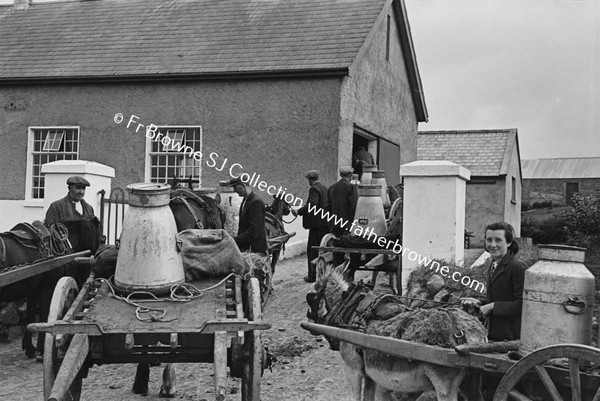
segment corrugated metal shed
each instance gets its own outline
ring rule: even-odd
[[[538,159],[532,159],[522,160],[523,176],[524,179],[562,179],[585,178],[600,178],[600,157],[590,157],[588,158],[560,158]]]
[[[498,176],[507,174],[513,147],[517,144],[517,129],[503,129],[499,130],[473,130],[451,131],[429,131],[419,132],[417,160],[447,160],[460,165],[470,170],[472,176]]]

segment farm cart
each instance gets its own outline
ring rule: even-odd
[[[537,394],[541,394],[539,389],[545,388],[550,397],[546,400],[600,401],[600,377],[597,372],[600,367],[600,349],[578,344],[562,344],[545,347],[528,354],[516,362],[503,353],[485,354],[487,352],[495,352],[518,348],[518,342],[461,345],[451,349],[387,337],[372,335],[350,330],[312,323],[301,323],[304,329],[359,346],[382,352],[388,355],[450,367],[473,369],[495,375],[504,375],[494,396],[494,401],[518,400],[520,401],[533,400],[515,388],[522,382],[537,389]]]
[[[48,323],[30,324],[27,330],[47,333],[44,360],[44,396],[46,400],[80,399],[82,379],[93,365],[124,363],[181,362],[214,363],[214,382],[216,399],[224,399],[226,390],[227,365],[233,377],[242,377],[242,400],[258,401],[260,396],[260,377],[266,362],[266,353],[263,349],[260,330],[269,329],[270,325],[262,322],[258,280],[254,278],[245,279],[232,275],[220,281],[214,278],[190,283],[199,290],[198,297],[184,302],[148,302],[145,309],[129,305],[116,297],[109,281],[90,278],[79,292],[71,279],[61,279],[54,292]],[[160,313],[150,308],[163,309]]]
[[[35,262],[30,264],[8,267],[0,270],[0,289],[5,286],[39,275],[46,273],[61,267],[78,259],[89,255],[91,251],[83,251],[79,252],[61,256],[59,256]]]

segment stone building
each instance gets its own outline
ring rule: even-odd
[[[475,237],[471,239],[471,245],[482,246],[484,242],[484,230],[486,225],[498,221],[506,221],[514,227],[516,234],[520,237],[521,215],[521,198],[522,178],[517,129],[500,129],[498,130],[437,131],[419,132],[418,153],[418,160],[447,160],[465,167],[470,171],[471,176],[466,186],[466,206],[465,229],[474,233]],[[423,196],[444,196],[435,192],[433,187],[430,194],[423,194]]]
[[[522,160],[523,172],[523,204],[531,208],[535,203],[542,204],[551,202],[553,206],[562,206],[569,205],[573,194],[577,193],[583,196],[597,195],[600,190],[600,157],[590,157],[586,158],[555,158]]]
[[[260,180],[303,198],[308,192],[304,172],[315,168],[322,172],[321,181],[329,185],[338,179],[337,167],[350,164],[353,145],[365,144],[388,175],[388,184],[399,183],[399,166],[417,158],[417,123],[428,119],[405,6],[402,0],[323,1],[319,0],[228,1],[102,0],[31,4],[27,0],[0,7],[0,169],[2,228],[43,216],[44,180],[40,165],[54,160],[82,158],[115,168],[114,188],[141,181],[165,182],[174,176],[198,179],[202,187],[213,187],[231,174],[244,172],[260,174]],[[170,145],[150,140],[143,134],[148,125],[155,124]],[[272,197],[261,189],[255,190],[267,199]]]

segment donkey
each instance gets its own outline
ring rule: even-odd
[[[457,401],[460,386],[466,374],[465,368],[453,368],[415,360],[411,361],[340,341],[339,346],[340,354],[345,364],[345,371],[351,387],[354,401],[373,401],[377,390],[383,390],[404,393],[423,392],[417,401],[423,399],[434,391],[439,401]],[[365,310],[369,313],[356,320],[356,313],[351,321],[358,324],[370,334],[400,337],[399,333],[403,333],[401,338],[412,340],[410,333],[421,340],[430,334],[428,330],[422,327],[424,315],[436,313],[440,324],[450,329],[444,338],[450,339],[445,346],[455,346],[458,338],[457,333],[461,333],[466,343],[487,343],[487,332],[483,325],[473,316],[457,308],[435,311],[423,309],[413,310],[397,302],[395,305],[387,304],[387,308],[378,308],[381,299],[368,290],[363,300],[371,300],[367,307],[361,300],[358,309]],[[352,298],[356,291],[349,291],[351,284],[344,279],[344,264],[335,268],[329,267],[321,268],[317,275],[317,281],[306,296],[310,308],[308,314],[309,320],[322,324],[330,324],[336,320],[331,315],[348,317],[348,310],[340,311],[339,304],[358,304]],[[435,344],[437,340],[432,329],[431,338],[426,338],[426,343]],[[372,317],[377,316],[384,319],[377,320]],[[331,346],[336,344],[328,338]],[[388,299],[394,296],[386,295]]]

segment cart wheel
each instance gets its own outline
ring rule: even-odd
[[[564,344],[562,345],[554,345],[542,348],[531,353],[520,360],[508,370],[502,379],[496,391],[493,401],[505,401],[509,399],[524,400],[530,400],[530,398],[515,389],[520,380],[529,372],[534,370],[541,381],[554,401],[561,401],[563,400],[547,371],[543,365],[551,359],[562,358],[569,358],[569,371],[570,387],[573,394],[573,400],[582,400],[582,395],[580,371],[581,361],[585,361],[600,365],[600,350],[596,348],[584,345],[572,344]],[[593,400],[600,400],[600,387],[596,392]]]
[[[320,243],[320,247],[332,247],[333,245],[333,241],[338,238],[334,235],[330,233],[328,233],[323,236]]]
[[[390,209],[388,217],[388,220],[393,220],[397,213],[401,213],[402,204],[402,199],[398,198],[393,203]]]
[[[246,334],[244,345],[246,358],[244,359],[242,377],[242,401],[260,401],[260,379],[262,375],[263,367],[263,356],[264,352],[261,337],[261,332],[257,330],[246,331]],[[257,278],[251,278],[247,284],[246,293],[246,300],[248,304],[248,320],[253,321],[258,321],[262,320],[262,314],[260,298],[260,288]]]
[[[64,355],[68,347],[71,336],[69,337],[62,335],[53,336],[47,332],[45,337],[43,367],[44,371],[44,399],[48,399],[55,381],[56,376],[61,365],[61,363],[58,359]],[[63,277],[58,282],[53,293],[49,310],[48,318],[48,322],[52,323],[62,319],[78,294],[78,288],[75,280],[71,277]],[[82,378],[80,377],[74,380],[68,391],[66,400],[78,401],[80,398],[82,383]]]

